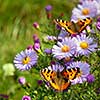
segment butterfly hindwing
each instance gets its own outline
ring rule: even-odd
[[[52,70],[50,70],[46,68],[42,70],[41,69],[40,73],[43,78],[47,81],[49,81],[56,76],[56,72]]]

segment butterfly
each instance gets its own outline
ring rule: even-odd
[[[70,22],[69,22],[62,20],[56,19],[58,20],[55,20],[53,21],[61,27],[65,29],[68,33],[72,34],[76,34],[82,32],[90,23],[91,25],[92,19],[89,17],[85,18],[87,19],[79,19],[76,23],[72,21]]]
[[[40,73],[44,80],[49,83],[52,88],[56,91],[61,92],[68,90],[68,88],[69,88],[71,84],[70,80],[72,80],[76,78],[79,73],[80,75],[80,71],[81,72],[79,68],[75,67],[77,68],[66,69],[68,70],[63,69],[61,72],[58,70],[56,71],[51,68],[45,68],[40,71]]]

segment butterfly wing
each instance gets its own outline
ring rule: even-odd
[[[49,81],[53,79],[56,75],[56,72],[52,70],[50,70],[46,68],[44,70],[43,68],[40,72],[41,76],[45,79],[43,80]]]
[[[75,31],[74,28],[73,30],[74,26],[72,22],[68,22],[63,20],[56,19],[58,20],[54,20],[54,22],[60,26],[61,27],[62,27],[68,32],[72,34],[76,32]]]
[[[78,75],[78,74],[82,72],[80,70],[77,66],[76,68],[72,68],[70,69],[64,70],[61,72],[62,76],[63,76],[68,79],[71,80],[75,79]]]
[[[77,22],[78,26],[80,26],[80,30],[78,31],[79,33],[83,31],[90,23],[91,25],[92,19],[90,17],[86,17],[88,18],[80,20]]]

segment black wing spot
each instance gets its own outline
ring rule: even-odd
[[[71,29],[69,26],[68,29]]]
[[[52,81],[55,85],[56,83],[53,78]]]
[[[69,72],[72,72],[71,69],[68,69]]]
[[[87,19],[90,19],[90,17],[87,17]]]
[[[66,77],[69,78],[69,77],[68,73]]]
[[[46,74],[47,77],[50,77],[48,76],[50,75]]]
[[[52,78],[52,76],[49,77]]]
[[[76,68],[73,68],[74,71],[76,71]]]
[[[51,75],[53,72],[52,70]]]
[[[72,74],[69,75],[72,76]]]
[[[46,69],[44,69],[44,72],[46,72]]]
[[[61,21],[64,23],[64,20]]]
[[[64,82],[68,82],[68,79],[66,78],[62,78],[66,81]]]
[[[86,19],[82,19],[85,21],[86,21]]]
[[[77,72],[80,73],[80,68],[77,67]]]
[[[49,70],[46,72],[49,73],[51,71]]]

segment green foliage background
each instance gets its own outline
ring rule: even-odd
[[[71,11],[76,5],[78,0],[72,0],[72,2],[69,1],[71,0],[62,0],[64,1],[58,0],[15,0],[17,1],[9,0],[0,0],[0,94],[5,94],[9,95],[9,100],[21,100],[21,99],[25,92],[18,83],[18,77],[21,76],[25,76],[28,83],[29,81],[32,85],[34,89],[35,88],[37,87],[37,80],[40,79],[40,75],[38,71],[35,68],[33,69],[31,75],[29,71],[21,72],[17,70],[15,71],[14,76],[4,76],[3,65],[7,63],[13,63],[14,56],[19,52],[22,50],[24,50],[28,45],[33,44],[32,35],[35,33],[37,33],[41,40],[41,36],[46,35],[42,32],[43,33],[39,33],[36,29],[34,29],[32,25],[36,20],[41,26],[42,30],[46,31],[49,35],[52,34],[52,27],[50,30],[47,26],[49,21],[47,20],[45,10],[45,6],[49,4],[53,6],[53,8],[52,12],[53,18],[57,18],[61,13],[64,13],[64,19],[69,20],[71,15]],[[91,84],[87,84],[85,83],[81,85],[77,85],[76,87],[72,86],[71,90],[70,88],[69,94],[65,93],[66,100],[68,100],[69,97],[71,97],[70,100],[99,100],[100,96],[100,95],[96,95],[96,93],[94,92],[96,88],[100,87],[99,79],[100,77],[100,57],[95,52],[92,56],[91,54],[92,59],[89,58],[88,61],[91,60],[92,68],[92,72],[95,76],[96,77],[96,81],[95,82]],[[48,94],[43,94],[45,100],[53,100],[52,97],[54,95]],[[42,46],[43,50],[46,47],[50,47],[47,44]],[[48,65],[48,61],[47,63],[41,64],[41,66],[46,66]],[[38,63],[41,63],[41,61],[47,59],[45,58],[40,58],[40,62]],[[51,96],[49,99],[45,99],[45,98],[50,95]],[[74,91],[71,95],[70,92],[74,90]],[[59,99],[60,97],[63,94],[59,94]],[[40,94],[42,93],[38,93],[37,96]],[[0,97],[0,100],[4,100],[5,99],[1,99]],[[55,100],[57,99],[55,95]],[[56,95],[56,94],[57,93],[53,94]]]

